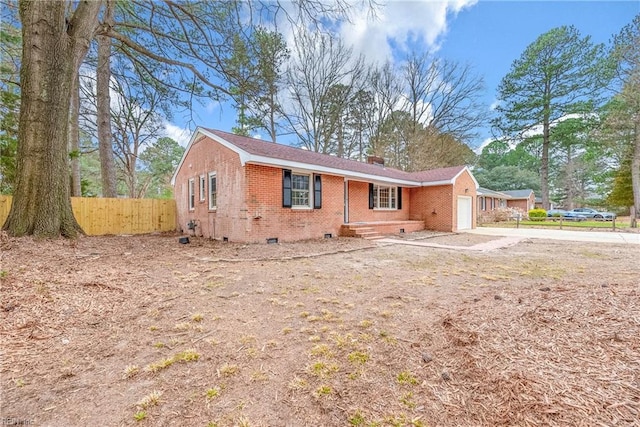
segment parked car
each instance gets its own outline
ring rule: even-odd
[[[573,211],[568,211],[560,209],[552,209],[547,211],[547,217],[554,218],[559,218],[561,217],[566,220],[577,221],[583,221],[587,219],[587,217],[583,215]]]
[[[615,213],[598,211],[594,209],[588,208],[577,208],[572,211],[589,218],[592,218],[598,220],[612,220],[616,217]]]

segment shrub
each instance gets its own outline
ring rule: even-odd
[[[547,213],[545,209],[533,209],[528,211],[528,215],[530,220],[535,221],[542,221],[547,217]]]
[[[494,223],[508,221],[513,218],[514,218],[517,213],[517,210],[513,208],[502,207],[492,210],[479,212],[478,217],[478,224],[490,223]]]

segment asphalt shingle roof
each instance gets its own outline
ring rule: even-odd
[[[276,143],[263,141],[218,130],[202,128],[223,139],[250,154],[275,159],[302,163],[311,166],[321,166],[351,172],[356,172],[373,176],[411,181],[418,183],[424,183],[446,181],[452,181],[466,166],[456,166],[411,173],[388,167],[351,160]]]
[[[530,196],[533,191],[532,189],[524,189],[520,190],[516,190],[502,191],[502,193],[506,194],[516,199],[527,198]]]
[[[504,192],[502,192],[496,191],[482,187],[479,187],[477,191],[478,195],[494,197],[508,198],[512,197]]]

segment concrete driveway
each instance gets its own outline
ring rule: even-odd
[[[631,244],[640,245],[640,233],[622,232],[613,232],[603,231],[599,232],[585,231],[574,231],[551,229],[511,228],[478,227],[472,230],[465,230],[464,233],[498,236],[529,238],[560,240],[584,242],[593,242],[623,244]]]

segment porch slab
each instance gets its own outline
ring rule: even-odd
[[[408,220],[404,221],[398,220],[393,221],[383,221],[357,222],[342,224],[340,232],[340,236],[366,238],[370,239],[381,238],[387,235],[415,232],[425,230],[425,225],[424,221]]]

